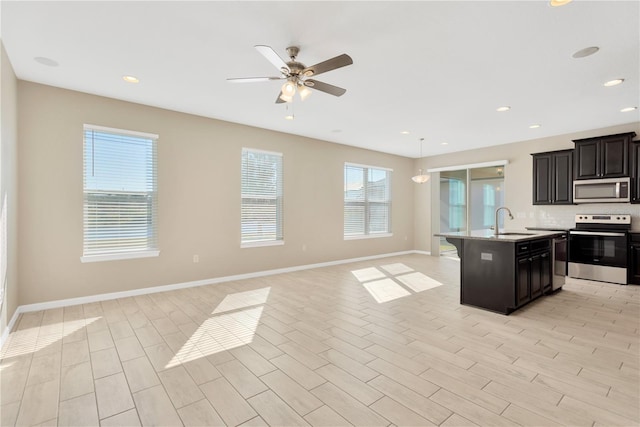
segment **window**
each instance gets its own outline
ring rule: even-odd
[[[390,192],[391,170],[345,163],[344,178],[344,239],[353,238],[389,236],[391,227],[391,196]]]
[[[283,244],[283,201],[282,154],[244,148],[242,152],[241,181],[241,246],[245,247]]]
[[[84,237],[83,262],[152,256],[159,255],[157,241],[157,198],[156,147],[157,135],[86,125],[84,130]]]

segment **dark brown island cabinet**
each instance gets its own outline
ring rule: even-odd
[[[635,135],[634,131],[627,133],[575,140],[574,167],[574,179],[578,180],[585,179],[590,179],[624,177],[629,176],[629,149],[631,141]]]
[[[629,233],[629,256],[628,283],[631,284],[640,285],[640,233]]]
[[[550,152],[538,153],[532,154],[533,158],[533,205],[547,205],[554,204],[563,205],[572,204],[573,200],[573,191],[572,187],[573,177],[573,163],[574,149],[569,149]]]
[[[631,203],[640,203],[640,141],[632,141],[630,150],[631,156],[631,172],[632,184]]]
[[[443,235],[448,241],[456,247],[460,258],[461,267],[461,290],[460,303],[504,314],[508,314],[545,294],[552,292],[552,238],[557,236],[548,234],[543,237],[538,236],[509,241],[487,238],[469,238]]]

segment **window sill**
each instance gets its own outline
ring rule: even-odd
[[[149,250],[147,251],[142,251],[123,253],[106,254],[102,255],[96,255],[82,256],[80,259],[82,263],[97,262],[119,260],[130,259],[143,258],[154,257],[159,256],[160,250]]]
[[[392,237],[394,233],[375,233],[377,234],[360,235],[356,235],[344,236],[344,240],[357,240],[364,239],[381,238]]]
[[[279,246],[284,245],[284,240],[276,240],[274,241],[265,241],[245,242],[241,243],[240,247],[243,248],[263,247],[274,246]]]

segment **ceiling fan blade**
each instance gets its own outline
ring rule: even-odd
[[[343,54],[338,56],[308,67],[303,70],[301,74],[304,75],[315,76],[320,74],[326,72],[349,65],[353,64],[353,60],[348,54]],[[308,72],[312,72],[312,74],[307,74]]]
[[[286,101],[285,102],[282,98],[281,100],[282,92],[281,90],[280,93],[279,93],[277,98],[275,102],[276,104],[285,103]]]
[[[286,63],[271,47],[264,45],[256,45],[255,48],[270,62],[279,70],[284,73],[289,73],[290,69]]]
[[[305,86],[336,96],[341,96],[346,93],[346,89],[342,88],[329,84],[315,80],[308,79],[304,81]]]
[[[235,83],[246,83],[259,82],[275,80],[280,80],[284,78],[282,77],[248,77],[244,78],[228,78],[227,81]]]

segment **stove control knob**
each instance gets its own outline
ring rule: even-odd
[[[617,216],[617,220],[620,220],[622,218],[618,217]]]

